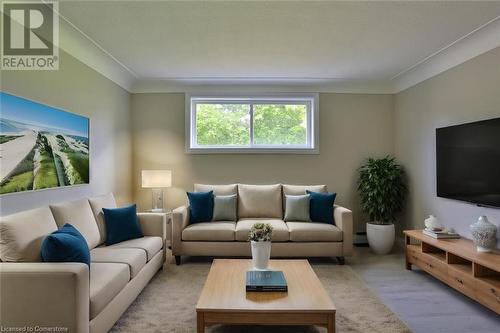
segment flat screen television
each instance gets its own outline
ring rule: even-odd
[[[500,208],[500,118],[487,120],[436,129],[437,190],[437,196],[464,201],[483,206],[496,207]]]

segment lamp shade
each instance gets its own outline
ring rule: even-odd
[[[171,170],[142,170],[142,188],[160,188],[171,187],[171,179],[172,174]]]

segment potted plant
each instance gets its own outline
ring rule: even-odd
[[[401,211],[404,203],[406,192],[406,186],[404,180],[404,171],[401,165],[397,164],[393,157],[387,156],[380,159],[369,158],[367,162],[359,170],[359,176],[358,189],[361,199],[361,207],[363,211],[369,215],[371,221],[367,223],[367,236],[370,247],[375,254],[386,254],[390,252],[393,246],[395,238],[395,230],[394,223],[396,219],[396,214]]]
[[[267,270],[271,249],[271,239],[273,228],[269,223],[255,223],[251,228],[249,235],[249,241],[251,241],[252,262],[255,270]]]

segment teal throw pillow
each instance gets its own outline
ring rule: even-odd
[[[208,192],[187,192],[190,208],[190,223],[208,222],[212,221],[214,206],[214,199],[213,190]]]
[[[90,258],[90,252],[86,240],[76,228],[70,224],[65,224],[62,228],[46,236],[42,243],[41,250],[41,257],[43,262],[79,262],[84,263],[90,266],[91,259]]]
[[[310,195],[285,195],[285,214],[284,221],[296,221],[301,222],[299,221],[305,222],[310,221]]]
[[[305,191],[310,195],[310,219],[314,222],[320,222],[332,224],[335,224],[333,216],[334,206],[334,202],[336,197],[336,193],[322,193],[309,191]]]
[[[142,231],[138,223],[136,205],[135,204],[118,208],[103,208],[104,218],[106,226],[106,245],[110,245],[132,239],[144,237]]]

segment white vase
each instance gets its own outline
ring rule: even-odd
[[[395,238],[395,228],[394,224],[382,224],[366,223],[367,230],[367,234],[368,242],[372,251],[376,254],[385,254],[389,253],[392,249],[394,244]]]
[[[271,241],[260,241],[262,242],[251,241],[251,246],[252,258],[253,266],[255,270],[266,270],[268,267],[270,257],[271,249]]]
[[[480,216],[477,222],[471,225],[470,228],[473,238],[475,244],[478,252],[491,252],[495,248],[496,244],[496,235],[497,229],[495,225],[489,222],[486,216]]]

